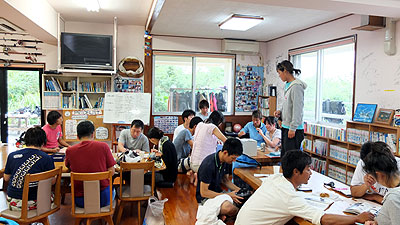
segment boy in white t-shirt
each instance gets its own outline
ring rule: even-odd
[[[353,197],[363,197],[364,199],[376,201],[382,203],[384,197],[388,191],[388,188],[378,183],[373,176],[368,174],[363,170],[364,162],[365,157],[371,152],[371,145],[375,142],[367,142],[362,145],[360,155],[360,159],[356,167],[353,177],[351,181],[351,193]],[[398,168],[400,168],[400,158],[395,157],[397,162]],[[383,142],[379,142],[379,141],[374,144],[383,145],[387,145]]]

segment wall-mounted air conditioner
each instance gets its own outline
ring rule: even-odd
[[[225,53],[244,54],[258,54],[260,46],[259,47],[259,42],[255,41],[231,40],[233,39],[226,39],[222,40],[222,52]]]

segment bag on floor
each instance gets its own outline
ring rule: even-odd
[[[159,200],[155,197],[153,196],[149,198],[148,203],[143,223],[143,225],[164,225],[165,223],[164,214],[163,216],[164,203],[169,199]]]
[[[235,162],[232,163],[232,183],[233,183],[240,188],[245,188],[249,190],[253,190],[250,185],[249,185],[241,179],[241,178],[234,174],[234,169],[237,168],[246,168],[257,167],[261,168],[261,164],[258,162],[253,158],[245,154],[243,154],[237,158]]]

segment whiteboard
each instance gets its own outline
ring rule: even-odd
[[[135,93],[113,92],[109,92],[105,94],[104,103],[104,114],[103,123],[117,123],[130,124],[134,119],[138,119],[142,120],[144,124],[150,124],[150,113],[151,97],[151,93]]]

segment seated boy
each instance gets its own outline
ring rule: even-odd
[[[138,150],[148,152],[150,152],[149,143],[148,138],[143,134],[144,124],[141,120],[133,120],[131,124],[131,128],[129,129],[122,130],[119,137],[118,142],[118,151],[121,152],[125,152],[127,149],[132,150]]]
[[[174,130],[173,139],[172,141],[174,141],[176,137],[177,137],[180,132],[186,128],[187,130],[189,127],[189,126],[191,119],[195,116],[195,112],[192,110],[188,109],[183,111],[182,116],[183,123],[180,125]]]
[[[208,111],[209,109],[209,102],[206,100],[204,99],[199,102],[199,108],[200,112],[196,115],[199,117],[204,121],[204,120],[208,119],[209,115]]]
[[[244,127],[239,133],[238,136],[241,137],[247,133],[249,134],[251,139],[253,139],[257,141],[257,146],[260,146],[261,143],[264,143],[264,140],[262,136],[260,135],[258,130],[256,129],[261,129],[261,131],[265,136],[267,132],[267,129],[265,125],[261,122],[262,116],[262,115],[261,111],[257,110],[254,110],[252,114],[252,122],[248,122]]]
[[[106,143],[92,140],[94,136],[93,133],[95,128],[92,122],[88,121],[82,121],[77,126],[77,133],[80,143],[68,148],[66,152],[65,164],[72,172],[81,173],[90,173],[111,171],[113,175],[115,171],[114,166],[116,163],[109,147]],[[108,180],[100,180],[100,208],[110,204],[110,194],[109,185],[111,185]],[[79,207],[84,207],[84,191],[82,182],[75,182],[75,204]],[[115,193],[113,190],[113,198],[115,197]]]
[[[203,122],[201,118],[196,116],[191,119],[190,123],[189,128],[184,130],[180,132],[173,142],[174,145],[177,153],[178,165],[178,172],[182,172],[185,173],[190,169],[189,160],[189,155],[193,146],[193,137],[196,127],[198,123]]]
[[[212,199],[220,195],[226,194],[230,196],[234,202],[240,204],[240,200],[244,198],[236,195],[236,192],[240,190],[240,188],[233,184],[229,178],[229,165],[227,164],[232,164],[243,152],[243,148],[242,144],[240,140],[236,138],[228,138],[225,142],[221,150],[215,153],[208,155],[202,162],[197,173],[199,185],[197,185],[196,192],[196,198],[199,205],[203,205],[208,199]],[[222,186],[223,185],[232,191],[228,193],[223,193]]]
[[[61,125],[63,121],[62,115],[57,111],[50,111],[47,116],[47,120],[48,124],[47,124],[42,128],[46,133],[47,139],[47,143],[42,147],[42,151],[49,153],[55,153],[60,151],[60,147],[59,146],[65,147],[69,147],[70,146],[62,137],[62,130]]]
[[[52,158],[41,150],[41,148],[46,142],[46,133],[39,127],[32,128],[29,128],[26,133],[24,139],[26,144],[26,148],[13,152],[8,155],[7,161],[4,173],[4,181],[10,181],[7,190],[7,201],[9,204],[9,209],[12,210],[20,211],[21,209],[24,181],[26,173],[32,174],[44,172],[55,168]],[[28,205],[28,210],[36,209],[37,190],[38,184],[36,183],[31,183],[29,188]]]
[[[373,220],[373,214],[366,212],[356,215],[344,215],[326,214],[322,209],[318,209],[308,204],[302,196],[296,193],[296,189],[299,185],[308,183],[311,173],[310,165],[311,163],[311,157],[307,154],[298,150],[292,150],[287,152],[282,158],[281,163],[283,174],[278,174],[268,177],[251,197],[247,200],[239,212],[236,220],[235,225],[250,224],[254,225],[261,224],[268,224],[281,225],[285,224],[295,216],[301,217],[317,225],[322,224],[346,224],[363,223],[369,220]]]

